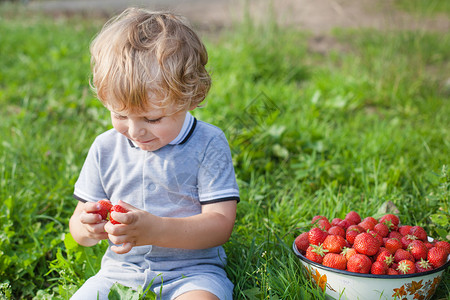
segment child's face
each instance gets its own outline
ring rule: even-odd
[[[140,148],[147,151],[155,151],[165,146],[177,137],[183,125],[187,110],[176,111],[169,108],[152,108],[150,111],[140,114],[121,112],[115,112],[111,110],[112,125],[116,130],[131,140]]]

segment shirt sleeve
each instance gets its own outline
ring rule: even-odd
[[[99,165],[99,152],[95,141],[89,150],[89,151],[79,176],[75,184],[73,197],[77,199],[84,202],[95,202],[104,199],[108,198],[103,187]]]
[[[238,186],[236,180],[230,149],[227,141],[225,135],[222,133],[211,140],[206,149],[198,174],[198,187],[200,203],[202,204],[206,204],[232,200],[240,201]]]

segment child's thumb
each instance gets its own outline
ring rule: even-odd
[[[137,208],[128,203],[125,202],[121,200],[119,200],[118,203],[118,205],[122,206],[124,208],[129,211],[136,210],[137,210]]]

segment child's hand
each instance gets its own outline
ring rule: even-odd
[[[111,242],[119,246],[112,246],[110,249],[119,254],[123,254],[129,252],[134,246],[151,245],[162,247],[192,249],[203,249],[221,245],[227,241],[231,234],[235,219],[236,211],[236,201],[227,201],[203,205],[201,214],[180,218],[164,217],[160,217],[135,207],[120,200],[119,205],[129,211],[125,213],[121,213],[114,211],[111,212],[111,217],[121,224],[114,224],[110,222],[106,223],[105,229]]]
[[[99,213],[101,206],[97,203],[89,202],[84,203],[83,212],[79,216],[80,221],[88,233],[88,237],[92,239],[102,240],[109,238],[105,231],[104,227],[107,221],[102,219],[102,217]]]
[[[104,227],[106,222],[99,213],[100,207],[98,203],[90,202],[84,203],[80,201],[77,205],[73,214],[69,221],[70,231],[75,240],[81,245],[86,246],[92,246],[96,244],[101,240],[108,238],[108,234],[105,231]]]
[[[154,227],[154,226],[149,225],[157,219],[157,217],[145,211],[139,209],[120,200],[118,204],[124,208],[127,212],[123,213],[112,210],[110,218],[119,223],[114,224],[109,221],[105,226],[105,230],[108,234],[108,237],[112,243],[121,246],[112,246],[111,249],[118,254],[123,254],[128,252],[135,246],[148,244],[146,238]]]

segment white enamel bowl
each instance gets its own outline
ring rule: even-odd
[[[296,254],[309,275],[316,284],[325,291],[327,299],[365,300],[418,299],[429,299],[433,296],[446,268],[450,265],[450,255],[445,265],[433,270],[421,273],[401,275],[382,275],[362,274],[330,268],[314,262],[308,259],[299,252],[294,241],[293,249]]]

